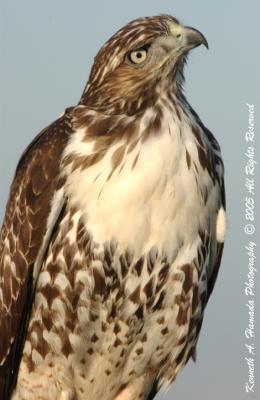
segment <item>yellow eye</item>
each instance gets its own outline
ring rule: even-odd
[[[146,60],[148,52],[147,49],[143,48],[139,48],[141,49],[137,49],[130,52],[128,56],[128,60],[132,63],[136,65],[141,64]]]

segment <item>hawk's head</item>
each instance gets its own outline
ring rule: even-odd
[[[135,114],[154,104],[163,91],[178,89],[183,77],[183,68],[187,53],[192,49],[202,44],[208,47],[207,40],[198,30],[181,25],[177,19],[167,15],[155,17],[150,17],[134,20],[116,33],[100,50],[95,58],[89,81],[81,99],[81,103],[108,113],[125,113],[129,115]]]

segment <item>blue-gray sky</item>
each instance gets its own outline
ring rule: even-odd
[[[235,0],[226,1],[188,0],[165,1],[155,0],[122,2],[118,0],[88,2],[82,0],[8,1],[0,0],[0,85],[0,113],[1,118],[0,137],[0,220],[2,219],[10,183],[19,156],[25,147],[40,130],[56,118],[66,107],[77,103],[87,79],[93,57],[103,43],[119,28],[133,18],[161,13],[169,13],[179,18],[183,23],[195,27],[204,33],[209,42],[210,48],[208,52],[203,48],[196,49],[190,56],[186,72],[186,93],[189,100],[204,122],[215,134],[221,145],[226,168],[226,180],[229,228],[222,267],[215,291],[207,309],[198,347],[198,360],[195,365],[191,362],[179,376],[168,394],[158,399],[184,399],[216,400],[220,398],[242,400],[259,398],[260,390],[253,395],[247,395],[244,390],[247,374],[244,330],[247,322],[246,299],[243,292],[247,269],[246,256],[243,247],[246,241],[243,231],[245,142],[244,137],[247,127],[247,102],[256,104],[256,117],[260,103],[259,92],[259,26],[260,4],[257,0],[248,2]],[[260,360],[260,347],[256,359]],[[258,316],[260,308],[258,300]]]

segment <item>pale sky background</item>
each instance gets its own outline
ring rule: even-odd
[[[9,187],[19,156],[31,139],[44,127],[59,116],[66,107],[77,103],[84,87],[95,54],[103,43],[119,28],[133,18],[161,13],[169,13],[179,18],[183,23],[197,28],[207,37],[210,47],[209,51],[201,47],[191,54],[186,71],[186,92],[188,99],[205,123],[215,134],[221,145],[226,168],[226,181],[229,228],[221,270],[215,290],[207,309],[198,347],[198,359],[196,364],[191,362],[178,377],[176,382],[166,396],[159,395],[158,399],[189,400],[210,400],[229,399],[233,400],[260,399],[259,386],[254,395],[246,394],[244,388],[248,373],[245,359],[246,354],[244,332],[247,322],[246,298],[244,294],[244,283],[246,279],[247,263],[244,246],[248,239],[244,233],[244,199],[246,193],[244,187],[245,142],[244,137],[248,119],[246,103],[254,103],[256,107],[256,128],[258,128],[260,72],[259,51],[259,33],[260,1],[249,1],[168,0],[94,1],[44,0],[0,1],[0,110],[1,114],[0,139],[0,221],[3,217]],[[259,372],[260,344],[258,333],[258,346],[255,361]],[[259,318],[260,312],[259,295],[257,296]],[[258,375],[256,383],[260,384]],[[259,239],[259,224],[257,234]],[[258,278],[258,292],[260,287]]]

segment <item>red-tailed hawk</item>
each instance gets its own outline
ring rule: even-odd
[[[173,17],[164,15],[135,20],[115,34],[97,54],[88,82],[79,104],[66,110],[62,116],[38,135],[23,154],[19,162],[12,185],[1,235],[0,252],[0,398],[18,400],[50,399],[83,400],[119,400],[153,399],[160,388],[167,388],[195,351],[204,311],[218,274],[225,232],[223,165],[218,143],[189,104],[182,91],[183,69],[188,51],[208,41],[199,31],[182,25]]]

